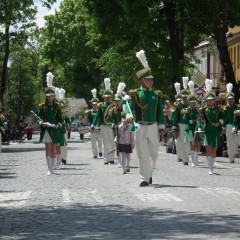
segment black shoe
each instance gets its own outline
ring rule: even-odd
[[[66,165],[66,160],[62,159],[62,164],[65,165]]]
[[[231,164],[235,163],[233,162],[235,161],[230,161]]]
[[[109,164],[109,161],[104,161],[105,166],[106,165]]]
[[[110,164],[114,164],[114,161],[110,161],[109,160]]]
[[[101,153],[99,153],[99,157],[102,157],[104,155]]]
[[[127,174],[127,171],[123,171],[123,174]]]
[[[142,181],[139,186],[141,187],[148,186],[149,186],[149,183],[145,182],[147,181]]]
[[[177,162],[182,162],[182,159],[178,159]]]
[[[92,157],[95,159],[98,157],[96,156]]]
[[[150,177],[149,184],[152,184],[152,177]]]
[[[188,162],[183,162],[183,165],[188,165]]]
[[[129,172],[130,172],[130,168],[131,167],[127,166],[126,171]]]

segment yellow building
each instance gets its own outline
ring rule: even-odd
[[[236,81],[240,81],[240,27],[233,27],[235,28],[230,28],[229,31],[227,40],[228,42],[229,52],[230,58],[232,63],[235,76]]]

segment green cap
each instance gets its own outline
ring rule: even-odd
[[[139,80],[141,80],[145,78],[154,78],[151,73],[151,69],[149,68],[145,68],[143,69],[142,69],[136,73],[137,76]]]
[[[55,89],[52,87],[48,87],[46,88],[45,89],[45,95],[48,96],[55,96]]]

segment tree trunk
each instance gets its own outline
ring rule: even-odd
[[[6,27],[5,30],[5,40],[4,57],[2,67],[1,81],[0,98],[0,105],[3,106],[3,96],[5,92],[6,88],[7,74],[7,65],[9,57],[10,47],[10,42],[9,37],[10,39],[9,32],[9,27]]]
[[[176,5],[171,1],[167,1],[163,3],[165,7],[165,12],[167,19],[167,24],[169,32],[170,42],[170,51],[172,67],[172,76],[171,78],[172,88],[175,92],[174,86],[174,82],[181,82],[183,72],[183,68],[182,63],[184,57],[183,42],[182,33],[183,35],[183,30],[179,24],[175,21],[176,17]]]
[[[235,95],[235,99],[236,103],[239,103],[240,94],[239,93],[239,86],[236,81],[235,78],[235,77],[232,64],[230,58],[228,50],[228,46],[226,37],[226,33],[227,33],[223,28],[215,27],[213,31],[214,31],[215,37],[216,42],[217,40],[217,48],[219,52],[219,56],[220,62],[222,66],[226,77],[227,83],[232,83],[233,85],[233,91]]]
[[[235,95],[235,103],[239,103],[240,94],[239,91],[239,86],[235,79],[233,68],[230,58],[228,50],[227,38],[226,35],[228,31],[227,6],[227,2],[221,3],[219,4],[222,4],[217,12],[216,13],[216,9],[212,8],[211,2],[207,0],[205,1],[206,5],[206,10],[207,8],[209,18],[212,22],[213,36],[217,43],[217,48],[219,52],[219,59],[224,71],[227,82],[228,83],[232,83],[233,85],[233,91]]]

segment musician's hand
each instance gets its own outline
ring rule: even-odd
[[[42,127],[46,128],[47,126],[47,124],[42,124]]]
[[[217,123],[219,122],[215,123],[214,127],[219,127],[219,123]]]
[[[56,129],[58,129],[60,126],[58,124],[53,127]]]

